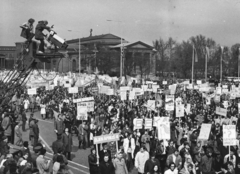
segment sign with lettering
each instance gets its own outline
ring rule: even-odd
[[[168,111],[173,111],[174,109],[174,95],[166,95],[165,100],[165,109]]]
[[[232,146],[236,145],[236,125],[223,125],[223,145],[226,146]]]
[[[28,95],[33,95],[37,94],[37,89],[35,88],[30,88],[32,89],[28,89]]]
[[[146,117],[145,122],[144,126],[145,128],[146,129],[151,129],[152,127],[152,119],[147,119]]]
[[[91,101],[95,99],[92,97],[85,97],[87,98],[74,99],[73,98],[73,103],[78,103],[87,101]]]
[[[211,129],[211,126],[213,125],[209,124],[202,124],[201,127],[200,133],[198,139],[201,140],[208,140]]]
[[[69,87],[68,90],[69,93],[78,93],[78,87]]]
[[[93,140],[94,144],[98,144],[110,142],[117,141],[119,140],[119,134],[117,133],[115,134],[110,134],[98,136],[93,137]]]
[[[134,126],[134,130],[137,129],[142,129],[143,123],[143,119],[136,119],[136,117],[133,121]]]
[[[227,109],[222,108],[218,107],[216,107],[216,112],[215,113],[222,116],[226,117],[227,115]]]
[[[158,139],[161,140],[165,139],[170,140],[170,126],[169,117],[160,117],[158,121],[158,127],[157,125],[158,133]]]

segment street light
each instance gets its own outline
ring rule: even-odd
[[[80,38],[79,36],[79,76],[81,72],[81,49],[80,51],[81,47],[81,43]],[[77,32],[79,31],[67,30],[70,32]]]

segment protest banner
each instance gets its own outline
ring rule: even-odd
[[[147,109],[150,110],[155,110],[155,106],[156,108],[155,104],[155,100],[148,100],[147,103]]]
[[[216,109],[215,113],[222,116],[226,117],[227,115],[227,109],[222,108],[218,107],[216,107]]]
[[[73,103],[77,103],[89,101],[93,101],[95,99],[92,97],[87,97],[85,98],[73,99]]]
[[[103,94],[107,94],[108,93],[108,89],[110,89],[110,86],[100,86],[100,88],[99,93]]]
[[[158,121],[159,121],[161,117],[157,116],[158,117],[153,117],[153,126],[156,127],[158,126]]]
[[[114,95],[114,89],[109,89],[111,88],[107,89],[108,93],[107,91],[106,95]]]
[[[216,94],[217,94],[221,95],[222,93],[222,88],[220,87],[216,87]]]
[[[167,81],[163,81],[162,83],[163,85],[167,85]]]
[[[78,87],[69,87],[68,90],[69,93],[78,93]]]
[[[204,122],[201,126],[200,134],[199,135],[198,139],[201,140],[208,140],[211,129],[211,126],[213,125],[209,124],[204,124]]]
[[[134,100],[135,98],[135,91],[130,91],[129,94],[129,100]]]
[[[144,127],[146,129],[151,129],[152,127],[152,119],[149,119],[145,118],[145,122]]]
[[[88,118],[88,113],[87,115],[88,110],[87,106],[83,105],[82,103],[78,103],[77,106],[77,120],[87,120]]]
[[[143,91],[147,91],[148,86],[147,85],[143,85],[141,86]]]
[[[125,91],[120,91],[120,96],[122,101],[127,99],[127,92]]]
[[[82,102],[77,104],[80,105],[83,107],[85,107],[83,106],[87,107],[87,111],[89,112],[94,111],[94,101],[88,101],[86,102]]]
[[[113,134],[109,134],[98,136],[94,136],[93,139],[93,143],[96,144],[100,144],[110,142],[118,141],[119,139],[119,134],[117,133]]]
[[[120,91],[130,91],[131,89],[131,87],[127,86],[121,86],[120,89]]]
[[[182,104],[176,104],[176,117],[184,117],[184,105]]]
[[[157,125],[158,133],[158,139],[161,140],[170,140],[170,126],[169,117],[160,117],[158,121],[158,127]]]
[[[223,125],[223,145],[226,146],[232,146],[236,145],[236,125]]]
[[[202,84],[202,81],[201,80],[197,80],[197,84],[200,85]]]
[[[173,111],[174,109],[174,95],[166,95],[165,98],[165,109],[168,111]]]
[[[30,88],[32,89],[28,89],[28,95],[36,95],[37,93],[37,89],[35,88]]]
[[[136,118],[133,120],[134,130],[137,129],[142,129],[143,123],[143,119],[136,119]]]
[[[187,114],[190,114],[191,112],[191,104],[187,104],[185,110]]]

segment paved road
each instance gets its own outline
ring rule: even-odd
[[[70,169],[72,174],[89,174],[88,156],[90,153],[90,148],[85,149],[87,150],[79,149],[78,148],[78,139],[76,135],[73,135],[73,140],[72,157],[72,161],[69,161],[69,165],[68,165]],[[39,119],[39,124],[38,122],[40,133],[40,137],[41,141],[45,144],[47,148],[47,152],[46,157],[50,159],[52,159],[52,151],[51,146],[53,142],[57,139],[56,135],[54,131],[54,125],[53,120],[42,120],[42,119],[39,112],[35,112],[33,117]],[[29,140],[29,131],[27,128],[27,132],[23,132],[23,139],[24,141]],[[134,174],[138,172],[134,169],[132,173],[130,174]],[[30,114],[28,111],[27,115],[28,119]]]

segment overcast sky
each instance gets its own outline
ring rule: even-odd
[[[171,37],[179,42],[186,40],[193,36],[200,34],[212,38],[218,43],[222,45],[230,46],[236,43],[240,43],[240,0],[0,0],[0,46],[10,46],[15,45],[15,42],[24,41],[20,36],[20,30],[19,26],[30,18],[36,19],[35,26],[39,20],[48,20],[50,25],[54,24],[55,30],[61,38],[70,39],[89,36],[90,29],[93,29],[93,35],[105,34],[110,32],[131,42],[142,40],[144,42],[152,45],[152,41],[161,37],[166,40],[169,37]],[[107,20],[113,20],[109,23]],[[72,29],[72,32],[67,31]]]

